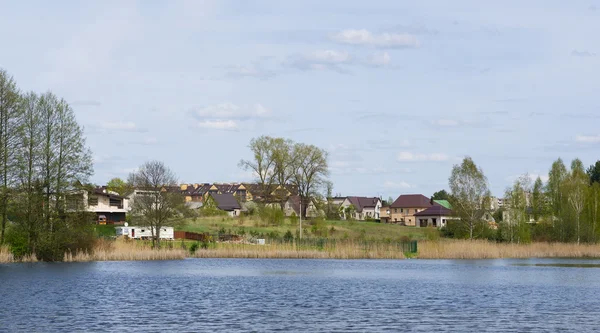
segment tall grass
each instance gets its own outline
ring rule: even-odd
[[[403,259],[404,255],[397,245],[388,243],[372,244],[367,245],[353,242],[339,242],[336,244],[326,244],[321,247],[299,245],[294,243],[282,244],[255,245],[247,244],[236,244],[220,243],[209,249],[200,249],[192,256],[199,258],[270,258],[293,259]]]
[[[10,247],[6,246],[2,245],[4,246],[0,246],[0,263],[9,263],[14,262],[14,257],[11,251],[10,252]]]
[[[498,243],[480,240],[471,241],[465,240],[447,240],[436,242],[419,242],[418,258],[425,259],[487,259],[510,258],[600,258],[600,245],[579,245],[571,243],[544,243],[518,244]]]
[[[147,243],[132,240],[128,241],[124,240],[108,241],[100,239],[91,253],[85,252],[69,253],[65,253],[63,261],[68,262],[108,261],[131,261],[154,260],[172,260],[183,259],[187,256],[187,251],[181,248],[169,249],[168,248],[154,249]]]

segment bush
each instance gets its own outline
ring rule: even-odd
[[[284,234],[283,239],[283,241],[287,243],[289,243],[293,242],[294,238],[294,236],[290,230],[289,230]]]
[[[291,216],[290,217],[290,222],[292,226],[297,226],[299,221],[299,219],[295,212],[292,212]]]
[[[192,255],[194,255],[198,249],[200,245],[199,246],[199,242],[196,242],[191,245],[189,250]]]
[[[324,219],[322,217],[318,217],[313,220],[311,224],[312,224],[311,229],[311,233],[318,236],[323,237],[327,237],[328,235],[328,231],[327,226]]]
[[[273,226],[279,226],[283,225],[285,218],[284,212],[278,207],[274,207],[266,206],[260,210],[259,214],[260,218],[266,225]]]

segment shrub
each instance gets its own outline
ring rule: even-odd
[[[194,255],[198,249],[199,248],[199,244],[200,243],[196,242],[191,245],[189,250],[192,255]]]
[[[289,230],[284,234],[283,239],[283,241],[289,243],[293,242],[294,238],[294,236],[290,230]]]
[[[267,206],[261,209],[259,214],[260,218],[266,225],[277,226],[283,225],[285,218],[284,212],[278,207],[273,207]]]
[[[297,215],[293,212],[290,217],[290,222],[292,226],[297,226],[298,224],[299,219]]]

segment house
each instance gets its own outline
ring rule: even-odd
[[[284,208],[284,212],[286,217],[295,216],[300,216],[300,205],[301,201],[300,196],[296,195],[291,195],[285,203]],[[314,200],[311,200],[306,211],[306,217],[310,218],[319,217],[319,212],[317,207],[315,204]]]
[[[134,239],[152,239],[152,229],[149,227],[144,227],[126,226],[121,227],[116,227],[115,229],[117,237],[124,236]],[[169,227],[163,226],[160,229],[159,239],[163,240],[174,240],[174,231],[173,227]]]
[[[108,190],[104,187],[97,187],[91,190],[77,190],[70,193],[67,197],[67,211],[72,211],[83,210],[88,212],[92,212],[96,214],[96,221],[103,224],[117,224],[125,222],[126,218],[126,214],[130,208],[128,197],[121,196],[114,192]]]
[[[453,208],[448,200],[433,200],[434,202],[446,208],[451,210]]]
[[[440,228],[446,226],[448,221],[454,219],[453,214],[451,210],[442,205],[434,205],[424,210],[414,214],[415,219],[417,227],[435,227]]]
[[[390,206],[388,205],[382,205],[382,206],[380,209],[380,219],[381,223],[390,223]]]
[[[392,223],[397,223],[408,226],[415,226],[416,224],[414,214],[418,213],[437,204],[424,195],[418,194],[410,194],[406,195],[400,195],[390,206],[389,221]]]
[[[222,194],[214,193],[210,193],[206,199],[202,207],[215,207],[220,210],[227,212],[229,216],[234,217],[239,216],[242,208],[240,204],[232,193],[220,193]]]
[[[382,204],[381,200],[376,197],[356,197],[350,196],[345,199],[340,205],[340,216],[344,219],[351,219],[360,220],[371,219],[380,220],[380,211]],[[353,216],[346,216],[346,210],[350,207],[354,207]]]

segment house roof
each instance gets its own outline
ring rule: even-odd
[[[356,212],[360,213],[362,212],[364,208],[375,208],[377,204],[377,202],[381,200],[380,199],[376,197],[347,197],[351,204],[356,208]]]
[[[419,194],[410,194],[408,195],[401,195],[389,206],[392,208],[428,208],[433,205],[430,199],[423,195]]]
[[[440,205],[446,207],[444,208],[452,209],[452,207],[448,200],[434,200],[434,202]]]
[[[229,193],[225,193],[221,194],[212,193],[211,196],[214,200],[217,206],[220,210],[231,211],[235,209],[241,209],[241,206],[233,195],[233,194]]]
[[[413,215],[416,216],[448,216],[453,214],[453,212],[449,209],[443,206],[439,205],[434,205],[422,211],[415,214]]]

